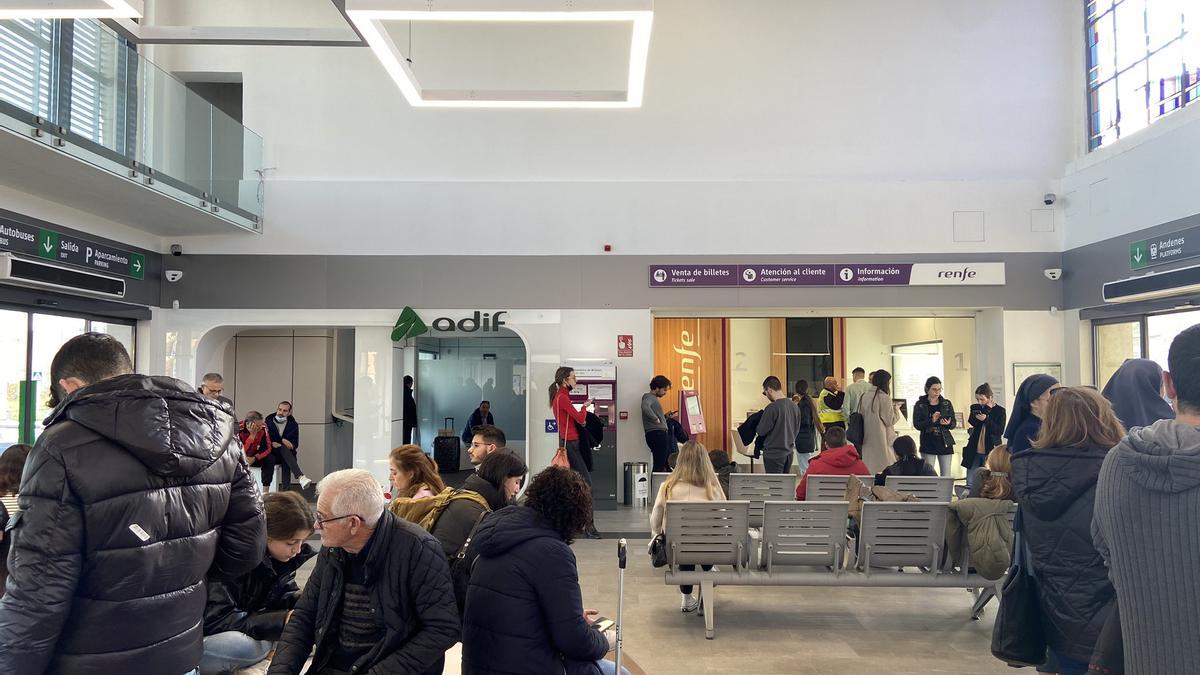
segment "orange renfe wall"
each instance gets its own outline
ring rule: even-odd
[[[673,383],[673,390],[662,402],[664,411],[669,412],[678,409],[678,391],[682,389],[698,390],[708,432],[696,438],[709,449],[728,449],[728,427],[726,399],[726,320],[717,318],[656,319],[654,321],[654,373],[666,376]]]

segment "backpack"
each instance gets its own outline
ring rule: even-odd
[[[388,509],[396,516],[417,524],[430,533],[437,521],[452,501],[460,499],[465,499],[473,501],[481,505],[486,512],[491,510],[485,498],[481,495],[473,491],[450,488],[445,488],[441,493],[430,497],[414,498],[400,498],[393,500]]]

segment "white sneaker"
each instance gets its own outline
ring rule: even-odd
[[[307,489],[313,482],[305,476],[300,476],[298,481],[302,489]]]
[[[699,600],[695,598],[690,594],[681,594],[681,612],[686,613],[690,613],[696,611],[699,606]]]

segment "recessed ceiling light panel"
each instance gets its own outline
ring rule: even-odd
[[[144,11],[144,0],[94,0],[90,2],[83,0],[0,0],[0,19],[75,19],[94,18],[99,19],[142,18]]]
[[[346,12],[412,107],[472,108],[638,108],[642,103],[653,14],[653,0],[346,0]],[[409,66],[406,57],[391,38],[382,24],[387,21],[442,22],[629,22],[632,28],[628,82],[624,91],[596,91],[434,90],[424,89]]]

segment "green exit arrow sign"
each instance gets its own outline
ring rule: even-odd
[[[133,253],[130,257],[130,264],[129,268],[131,276],[136,279],[141,280],[145,278],[145,257],[141,254]]]
[[[1130,257],[1129,261],[1131,270],[1136,270],[1144,268],[1149,264],[1150,258],[1148,240],[1144,240],[1131,243],[1130,248]]]
[[[58,233],[49,230],[40,229],[39,231],[37,256],[44,258],[54,260],[58,259],[59,237]]]

